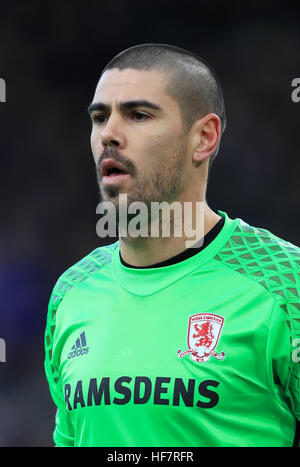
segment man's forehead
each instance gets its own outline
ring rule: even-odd
[[[142,98],[151,97],[162,97],[167,94],[165,91],[167,83],[167,77],[166,73],[155,71],[157,70],[142,70],[126,69],[122,70],[116,69],[109,69],[103,74],[97,85],[95,93],[95,97],[105,97],[109,99],[119,96],[120,98],[127,97],[138,97]]]

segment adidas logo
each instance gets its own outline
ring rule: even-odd
[[[82,355],[87,354],[89,351],[89,347],[87,347],[85,332],[81,332],[80,336],[75,342],[71,349],[72,350],[68,355],[68,359],[69,359]]]

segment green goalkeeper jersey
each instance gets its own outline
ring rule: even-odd
[[[56,446],[152,447],[207,447],[212,446],[245,447],[287,447],[293,445],[297,422],[300,418],[300,280],[300,248],[277,237],[265,229],[252,227],[240,219],[230,219],[226,213],[217,211],[226,220],[219,234],[198,253],[182,261],[164,267],[144,268],[130,268],[121,262],[118,242],[95,250],[68,270],[59,278],[50,298],[45,337],[45,369],[52,397],[58,409],[55,420],[54,441]]]

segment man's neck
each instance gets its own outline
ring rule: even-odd
[[[149,266],[153,264],[159,263],[173,257],[182,252],[192,243],[192,239],[187,237],[187,234],[180,237],[172,236],[174,237],[152,237],[150,236],[142,238],[130,238],[124,239],[120,238],[120,253],[123,260],[128,264],[139,267],[144,266]],[[205,236],[216,224],[220,220],[220,216],[209,208],[206,203],[204,203],[202,224],[200,229],[201,233],[201,237],[196,238],[195,243]]]

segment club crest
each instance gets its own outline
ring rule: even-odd
[[[216,353],[214,350],[218,343],[223,325],[224,321],[224,318],[218,315],[209,313],[199,313],[189,317],[187,342],[188,346],[188,349],[182,352],[181,348],[178,351],[178,357],[181,358],[189,354],[192,360],[199,362],[204,362],[209,360],[211,356],[219,360],[223,360],[225,357],[225,352]]]

